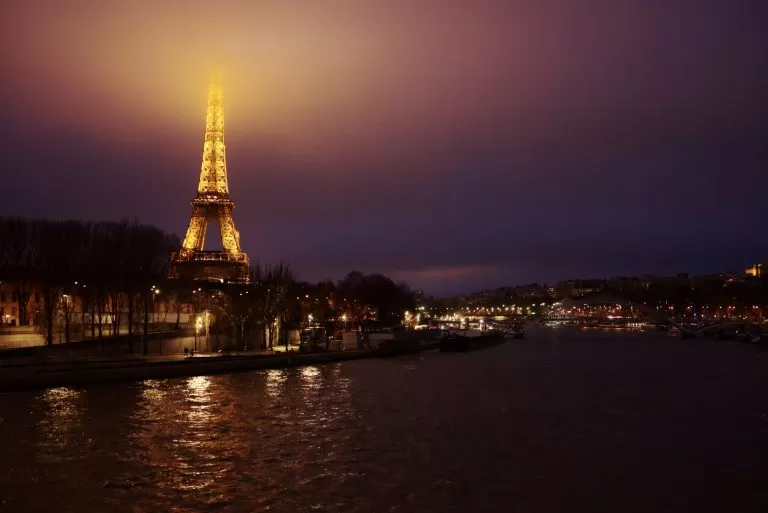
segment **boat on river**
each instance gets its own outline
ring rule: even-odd
[[[721,323],[711,324],[703,327],[680,325],[678,328],[680,332],[680,337],[688,339],[705,338],[720,340],[735,341],[756,344],[768,344],[768,331],[762,326],[755,323],[744,321],[730,321]]]
[[[489,347],[503,343],[505,339],[505,333],[498,331],[483,331],[479,332],[453,332],[444,337],[440,341],[439,348],[441,352],[466,352]]]
[[[506,335],[507,333],[507,338],[516,339],[523,339],[524,337],[525,328],[519,324],[514,324],[511,328],[507,330]]]
[[[376,356],[384,357],[391,356],[397,356],[424,351],[425,350],[437,348],[436,342],[431,340],[411,339],[390,339],[381,341],[373,351]]]

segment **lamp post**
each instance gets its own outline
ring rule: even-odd
[[[153,322],[155,325],[155,330],[157,333],[157,321],[158,317],[157,313],[155,309],[155,297],[159,295],[161,289],[155,288],[152,296],[153,310]],[[160,354],[162,354],[163,334],[162,325],[161,323],[160,329],[159,350]]]
[[[194,352],[197,352],[198,350],[197,340],[200,335],[200,331],[202,327],[202,317],[197,313],[201,305],[202,297],[202,288],[197,288],[199,289],[193,290],[194,300],[194,314],[196,315],[195,320],[195,331]]]
[[[208,351],[209,349],[209,313],[206,309],[204,312],[204,317],[205,339],[205,350]]]
[[[155,296],[157,296],[160,292],[160,291],[157,287],[153,285],[151,289],[150,289],[152,293],[152,321],[155,326],[156,331],[157,329],[157,318],[155,308]]]
[[[202,318],[199,316],[197,316],[196,320],[195,331],[194,350],[196,353],[198,349],[197,344],[197,340],[200,333],[200,330],[202,326]]]
[[[66,342],[69,343],[70,341],[70,323],[71,319],[70,302],[70,295],[66,294],[62,294],[63,314],[64,312],[65,336]],[[60,339],[61,342],[61,336]]]

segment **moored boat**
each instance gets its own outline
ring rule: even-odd
[[[482,332],[478,335],[474,335],[458,333],[453,333],[441,339],[439,348],[441,352],[465,352],[488,347],[500,344],[504,342],[504,334],[500,332]]]
[[[388,339],[379,342],[373,353],[379,356],[395,356],[422,351],[422,341],[418,339]]]

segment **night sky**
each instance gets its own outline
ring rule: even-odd
[[[768,2],[728,0],[477,0],[169,1],[37,0],[4,3],[0,18],[2,193],[0,215],[97,220],[132,217],[184,236],[199,175],[209,72],[219,66],[223,75],[229,181],[242,243],[254,262],[290,261],[304,280],[339,279],[350,270],[384,273],[438,295],[537,281],[630,274],[740,270],[755,261],[768,260]]]

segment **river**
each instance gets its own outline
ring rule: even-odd
[[[766,512],[768,504],[768,348],[726,342],[682,340],[660,333],[621,333],[538,328],[526,339],[467,354],[426,353],[404,357],[225,375],[149,381],[0,395],[0,512],[322,512],[683,512]]]

